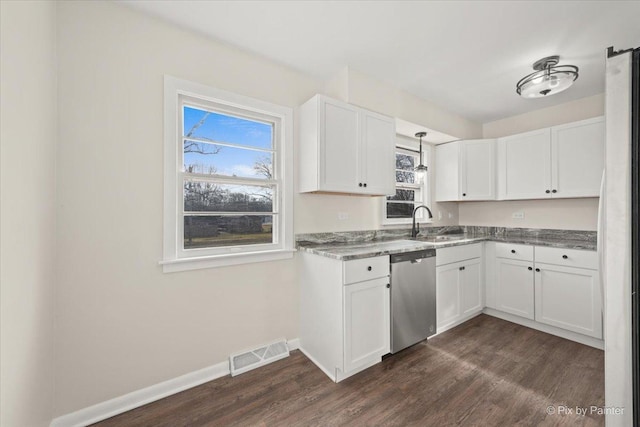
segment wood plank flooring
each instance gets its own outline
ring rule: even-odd
[[[575,414],[575,407],[604,406],[604,352],[599,350],[485,315],[481,315],[453,329],[395,355],[386,357],[383,362],[338,384],[333,383],[299,351],[293,351],[290,357],[234,378],[224,377],[95,424],[102,427],[123,426],[408,426],[603,426],[605,417],[587,412],[586,416]],[[573,414],[547,414],[549,405],[557,411],[561,406],[574,410]]]

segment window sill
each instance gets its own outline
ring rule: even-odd
[[[281,260],[293,258],[294,250],[283,249],[279,250],[265,251],[263,252],[239,253],[220,255],[164,260],[159,262],[163,269],[163,273],[186,271],[200,269],[221,267],[246,264]]]

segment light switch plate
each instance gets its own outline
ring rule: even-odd
[[[519,211],[521,212],[515,212],[512,214],[512,218],[515,219],[524,219],[525,216],[523,211]]]
[[[349,213],[347,212],[339,212],[338,215],[338,220],[347,220],[349,217]]]

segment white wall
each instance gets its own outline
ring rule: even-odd
[[[348,73],[348,102],[365,107],[389,116],[398,118],[433,129],[446,134],[453,135],[459,138],[466,139],[480,138],[482,134],[482,125],[447,111],[407,92],[398,89],[389,84],[376,79],[349,68]]]
[[[604,93],[592,96],[550,107],[540,109],[519,115],[483,124],[483,138],[496,138],[562,124],[585,119],[604,115]],[[537,100],[523,100],[523,102],[534,102]]]
[[[58,170],[56,330],[56,417],[88,406],[226,360],[229,354],[273,339],[298,337],[298,293],[293,261],[284,261],[170,274],[163,274],[157,263],[162,257],[162,220],[163,74],[167,74],[294,108],[324,89],[324,84],[269,61],[146,16],[114,2],[58,2],[58,21],[60,140],[57,154]],[[380,198],[327,195],[295,195],[295,233],[380,228]],[[349,220],[337,221],[337,212],[349,212]]]
[[[578,199],[537,200],[502,201],[492,202],[459,202],[460,225],[467,225],[536,228],[582,230],[596,230],[597,218],[598,198],[580,198]],[[521,212],[525,215],[524,219],[512,219],[512,213]]]
[[[48,425],[52,415],[53,381],[53,298],[55,247],[55,174],[56,104],[55,43],[56,8],[54,2],[13,2],[1,1],[0,5],[1,27],[0,66],[1,86],[0,129],[1,151],[1,192],[0,331],[1,362],[0,375],[0,425],[8,427],[19,426],[35,427]]]
[[[296,107],[316,92],[316,82],[282,67],[137,13],[121,5],[107,2],[60,2],[58,11],[60,140],[58,152],[58,240],[56,382],[55,416],[58,416],[226,360],[232,352],[282,337],[297,337],[297,288],[292,260],[170,274],[163,274],[158,262],[162,257],[163,159],[163,74],[167,74],[284,105]]]
[[[535,200],[527,201],[464,202],[459,204],[459,220],[461,225],[473,225],[583,230],[596,230],[598,198],[585,198],[583,199]],[[484,124],[483,138],[495,138],[604,115],[604,95],[600,94],[563,104]],[[513,212],[524,212],[525,219],[512,219]]]

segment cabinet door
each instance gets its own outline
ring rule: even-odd
[[[435,151],[435,193],[436,201],[457,201],[459,198],[459,142],[452,142],[436,146]]]
[[[535,277],[535,299],[536,303],[535,316],[536,321],[565,329],[600,339],[602,338],[602,306],[598,274],[597,270],[592,270],[537,263]]]
[[[392,119],[369,112],[361,112],[361,119],[362,126],[361,155],[362,173],[361,177],[362,183],[367,185],[363,189],[363,193],[378,195],[395,195],[395,123]]]
[[[344,371],[348,372],[369,363],[379,361],[382,356],[390,352],[390,293],[387,287],[389,278],[382,278],[344,286],[344,318],[345,322],[344,341]]]
[[[496,284],[495,288],[496,308],[502,311],[530,319],[534,320],[534,276],[532,266],[533,262],[507,259],[503,258],[497,258],[495,276]]]
[[[554,127],[552,129],[552,197],[598,197],[604,164],[604,146],[605,140],[604,117],[596,118]]]
[[[469,140],[460,142],[460,200],[490,200],[495,199],[495,140],[490,139],[488,140]]]
[[[551,196],[551,135],[550,128],[540,130],[498,139],[498,165],[499,199],[536,199],[547,198]]]
[[[465,261],[460,279],[461,316],[465,316],[478,311],[482,310],[483,306],[482,297],[482,276],[481,259],[475,259],[473,260]]]
[[[359,140],[360,134],[358,118],[358,109],[347,104],[321,97],[319,101],[320,159],[321,164],[320,173],[320,190],[344,192],[358,192],[359,174],[360,176],[359,163],[360,154],[359,149]]]
[[[460,274],[462,271],[463,263],[453,263],[436,268],[436,292],[437,330],[440,332],[459,319],[461,315],[460,298]]]

